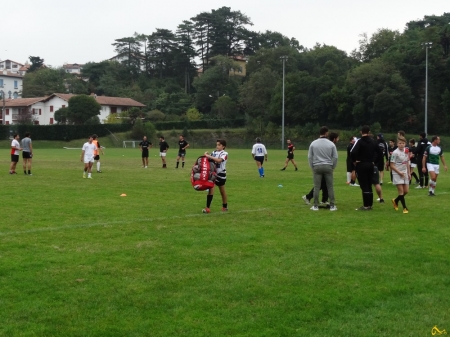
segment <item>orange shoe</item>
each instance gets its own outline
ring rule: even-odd
[[[396,202],[395,203],[395,199],[392,199],[393,206],[396,211],[398,211],[398,206]]]
[[[202,208],[202,213],[210,213],[210,208],[204,208],[203,210]]]

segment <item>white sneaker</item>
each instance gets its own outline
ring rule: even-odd
[[[84,172],[83,174],[83,178],[86,178],[86,174]]]
[[[318,211],[319,210],[318,206],[312,206],[310,209],[314,211]]]
[[[423,187],[419,185],[416,187],[414,188],[418,189],[422,189]]]
[[[148,168],[146,165],[144,168]]]
[[[330,211],[337,211],[338,210],[336,206],[331,206],[330,209]]]
[[[359,184],[355,183],[354,184],[350,184],[350,186],[356,187],[361,186]]]
[[[327,202],[320,202],[319,204],[323,206],[326,206],[330,205],[329,201],[325,201]]]
[[[89,176],[86,178],[91,179],[92,179],[92,176]]]
[[[302,198],[307,205],[310,205],[310,201],[306,196],[305,194],[303,197],[302,195]]]
[[[380,201],[380,198],[375,199],[378,201]]]

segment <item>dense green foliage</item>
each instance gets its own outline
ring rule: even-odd
[[[408,22],[403,32],[380,29],[373,35],[362,34],[359,47],[349,54],[333,46],[316,44],[312,49],[305,48],[296,40],[271,31],[257,32],[251,30],[252,21],[247,15],[225,6],[210,12],[203,12],[181,23],[175,32],[165,29],[158,29],[150,34],[135,33],[132,37],[117,38],[113,43],[117,56],[116,60],[85,64],[81,76],[89,80],[87,91],[110,96],[130,97],[147,105],[143,115],[151,120],[185,121],[188,109],[196,108],[204,119],[246,118],[248,125],[256,123],[268,129],[281,124],[282,86],[282,56],[288,56],[285,71],[285,124],[294,127],[309,124],[326,124],[338,128],[355,128],[363,124],[379,124],[383,131],[393,131],[401,128],[413,132],[423,131],[424,124],[425,68],[426,51],[423,43],[432,42],[432,48],[428,50],[429,81],[428,100],[428,127],[430,132],[439,133],[446,132],[450,126],[450,61],[448,57],[450,45],[450,12],[439,16],[425,16],[420,20]],[[25,81],[24,93],[30,95],[35,74],[45,70],[39,70],[30,74],[30,80]],[[246,76],[239,76],[240,66],[238,60],[246,60]],[[148,114],[156,110],[163,114]]]

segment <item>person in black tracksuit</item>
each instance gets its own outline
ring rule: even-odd
[[[356,143],[351,153],[352,159],[356,166],[356,172],[362,193],[363,203],[363,207],[358,208],[358,210],[372,210],[373,201],[372,180],[375,165],[378,155],[379,148],[377,143],[369,136],[370,128],[366,125],[361,128],[361,138]]]
[[[419,135],[420,138],[417,147],[416,152],[416,156],[417,164],[419,175],[419,183],[420,185],[416,188],[424,188],[428,186],[429,180],[428,171],[424,172],[422,172],[422,161],[424,153],[427,147],[431,144],[427,138],[426,139],[426,134],[427,133],[423,132]]]

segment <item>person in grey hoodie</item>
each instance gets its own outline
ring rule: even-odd
[[[322,126],[319,131],[320,137],[311,143],[308,152],[308,162],[313,172],[314,190],[314,204],[311,208],[311,210],[316,211],[318,210],[319,200],[319,193],[321,185],[322,177],[324,177],[326,182],[328,193],[330,200],[330,211],[336,211],[334,191],[333,178],[333,171],[337,165],[338,155],[335,144],[328,139],[328,129],[326,126]]]

